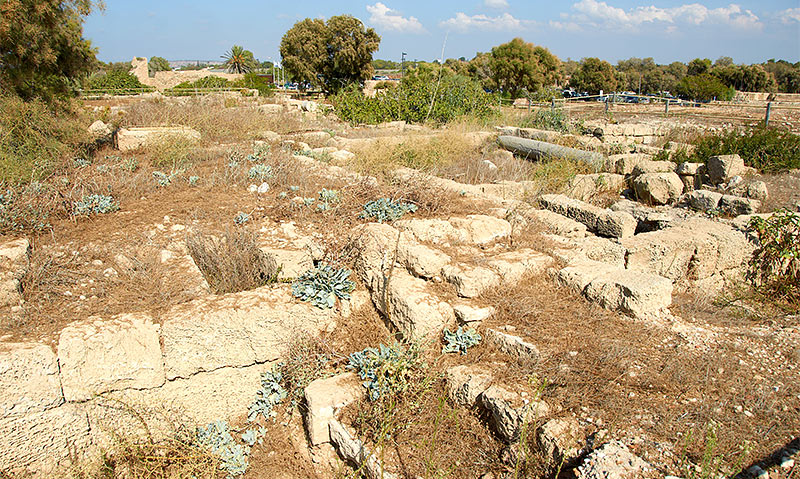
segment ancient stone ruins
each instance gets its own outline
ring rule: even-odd
[[[475,207],[459,216],[417,218],[412,213],[390,223],[363,221],[347,233],[346,246],[355,252],[352,266],[359,283],[351,297],[326,310],[294,298],[290,284],[278,283],[247,291],[215,295],[183,242],[189,225],[165,219],[152,231],[170,241],[159,257],[191,300],[176,305],[158,318],[139,310],[111,316],[91,316],[62,328],[53,346],[35,341],[0,341],[0,470],[28,470],[48,478],[77,457],[90,457],[112,446],[119,432],[161,436],[170,414],[194,425],[240,420],[255,396],[262,374],[271,370],[297,335],[310,337],[340,327],[361,308],[374,308],[400,339],[440,347],[442,330],[473,327],[510,362],[531,366],[543,360],[541,347],[512,325],[484,327],[497,310],[477,300],[486,293],[536,276],[580,294],[586,301],[638,322],[682,334],[689,328],[670,308],[678,294],[701,292],[711,297],[739,279],[756,245],[746,226],[768,197],[767,187],[736,155],[713,157],[707,165],[653,160],[649,145],[661,134],[656,126],[597,125],[607,138],[629,141],[637,152],[618,154],[561,152],[592,164],[596,173],[574,176],[564,194],[535,194],[533,181],[466,184],[403,167],[393,171],[395,181],[415,182],[463,198]],[[477,362],[448,367],[444,375],[449,401],[480,416],[500,443],[516,444],[531,421],[540,424],[533,434],[552,464],[565,465],[576,478],[655,477],[657,469],[619,439],[590,444],[582,418],[538,398],[532,384],[507,384],[500,380],[505,363]],[[348,405],[365,399],[367,392],[357,374],[346,372],[315,380],[305,388],[303,412],[305,436],[312,451],[327,450],[372,478],[401,477],[397,464],[382,463],[340,414]],[[327,132],[306,132],[300,135],[263,135],[263,143],[299,146],[293,160],[311,175],[333,178],[345,185],[378,184],[378,180],[340,166],[373,139],[333,137]],[[265,224],[258,232],[259,246],[280,278],[289,281],[318,264],[326,256],[316,231],[287,222]],[[29,267],[30,243],[25,237],[0,244],[2,303],[13,311],[21,306],[20,280]],[[512,127],[470,134],[476,144],[499,144],[523,157],[539,152],[555,133]],[[117,149],[134,151],[164,129],[126,128],[113,133]],[[288,109],[315,111],[317,104],[300,102],[261,105],[265,115],[284,114]],[[97,267],[112,275],[134,267],[122,251],[110,262]],[[609,209],[593,205],[590,199],[609,192],[615,198]],[[196,130],[171,126],[168,133],[200,137]],[[101,124],[92,126],[100,137],[112,134]],[[521,230],[536,231],[519,246]],[[300,142],[323,142],[325,146],[315,150]],[[495,154],[508,159],[513,153],[499,149]],[[595,135],[580,138],[588,144],[598,141]],[[618,196],[625,189],[636,201]],[[547,243],[547,249],[530,246]]]

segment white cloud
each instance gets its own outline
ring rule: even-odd
[[[417,18],[413,17],[403,17],[399,12],[388,7],[382,3],[379,2],[373,5],[367,5],[366,8],[370,15],[369,22],[380,28],[387,30],[408,33],[422,33],[426,31]]]
[[[484,4],[486,7],[493,8],[501,9],[510,7],[509,6],[509,4],[507,0],[484,0]]]
[[[793,22],[797,22],[800,23],[800,8],[790,8],[783,11],[779,12],[779,16],[784,24],[789,24]]]
[[[725,7],[715,8],[709,8],[699,3],[685,4],[669,8],[663,8],[652,5],[638,7],[627,10],[610,5],[604,1],[592,0],[581,0],[571,6],[575,13],[568,17],[574,23],[599,28],[634,30],[646,24],[666,24],[669,31],[675,31],[675,26],[681,24],[698,26],[703,25],[725,25],[742,29],[762,29],[763,23],[752,11],[743,9],[738,4],[731,4]]]
[[[446,20],[439,23],[441,27],[463,32],[472,30],[495,31],[523,30],[534,25],[535,21],[518,19],[507,13],[494,17],[481,14],[469,16],[462,12],[458,12],[455,17]]]

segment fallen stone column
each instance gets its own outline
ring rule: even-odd
[[[592,166],[599,168],[604,164],[605,158],[602,154],[577,149],[540,141],[510,136],[500,136],[497,140],[500,146],[522,157],[532,160],[538,160],[546,158],[563,158],[586,163]]]

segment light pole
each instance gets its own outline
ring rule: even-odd
[[[401,78],[404,78],[404,64],[405,58],[407,54],[406,52],[402,52],[401,57]]]

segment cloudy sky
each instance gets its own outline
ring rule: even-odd
[[[403,51],[409,59],[432,60],[440,57],[444,46],[444,58],[472,57],[479,52],[518,37],[548,48],[562,59],[595,56],[612,62],[631,57],[654,57],[656,62],[687,61],[697,57],[716,58],[729,55],[738,63],[756,63],[772,58],[800,61],[800,0],[741,0],[736,2],[709,0],[653,0],[646,2],[622,0],[370,0],[366,2],[349,0],[310,0],[300,1],[232,0],[225,2],[206,0],[105,0],[106,10],[88,17],[84,33],[99,49],[99,58],[105,61],[124,61],[136,56],[163,56],[170,60],[215,60],[234,44],[241,44],[261,60],[278,59],[281,36],[297,21],[306,18],[326,18],[341,14],[352,14],[377,31],[382,38],[381,48],[375,57],[399,61]]]

